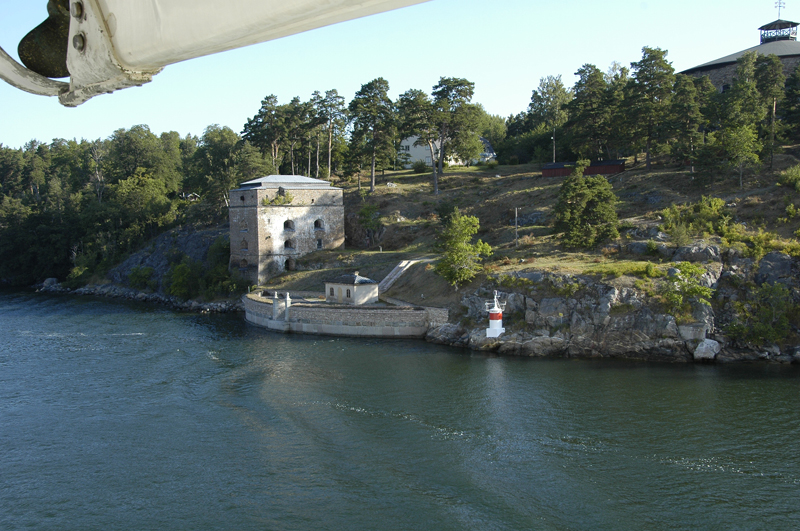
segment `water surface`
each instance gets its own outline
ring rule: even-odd
[[[659,529],[799,529],[800,521],[800,372],[796,366],[746,365],[735,366],[683,365],[581,360],[542,360],[491,357],[417,341],[364,340],[273,334],[245,324],[241,316],[199,315],[94,299],[0,292],[0,529],[276,529],[472,529],[476,530]]]

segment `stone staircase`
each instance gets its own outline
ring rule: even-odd
[[[379,293],[385,293],[397,280],[401,276],[413,265],[419,262],[419,260],[404,260],[397,265],[379,284]]]

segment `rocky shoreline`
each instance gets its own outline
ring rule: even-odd
[[[768,253],[758,263],[729,249],[724,255],[716,245],[696,244],[674,254],[678,259],[701,264],[705,271],[701,283],[714,290],[712,305],[693,303],[691,320],[680,322],[653,304],[650,295],[630,278],[617,281],[531,270],[517,272],[512,277],[492,279],[486,286],[462,296],[461,303],[464,311],[456,323],[448,323],[429,329],[425,339],[429,342],[510,356],[543,357],[605,358],[677,362],[732,362],[763,361],[779,363],[800,363],[800,344],[752,344],[730,339],[726,334],[727,326],[737,318],[737,304],[747,300],[747,290],[766,284],[782,283],[788,288],[794,305],[800,304],[799,263],[790,256],[777,252]],[[71,290],[60,285],[56,279],[49,279],[36,288],[38,292],[97,296],[160,304],[176,310],[209,313],[244,312],[242,300],[206,303],[190,300],[186,301],[154,292],[145,292],[111,283]],[[507,331],[498,338],[486,338],[487,316],[485,302],[491,298],[498,284],[503,286],[499,296],[505,301],[504,322]],[[800,337],[800,323],[791,323],[793,337]]]
[[[93,296],[128,300],[162,305],[177,311],[188,311],[202,313],[225,313],[244,312],[244,306],[242,301],[201,302],[192,300],[183,301],[175,297],[153,292],[144,292],[134,289],[109,283],[95,286],[87,286],[75,289],[69,289],[59,284],[55,278],[48,279],[41,285],[33,286],[37,292],[48,293],[58,293]]]
[[[784,253],[771,252],[757,263],[730,250],[723,255],[718,246],[700,244],[678,250],[672,260],[699,263],[706,271],[700,283],[714,290],[712,305],[693,303],[691,319],[681,323],[654,304],[646,291],[629,282],[599,281],[591,277],[566,275],[530,270],[517,273],[505,283],[513,285],[510,289],[498,278],[490,285],[463,296],[461,302],[466,314],[459,324],[448,323],[429,331],[427,340],[435,343],[507,355],[535,357],[613,358],[677,362],[717,362],[762,361],[781,363],[800,363],[800,344],[752,344],[732,339],[725,334],[729,324],[737,319],[737,309],[748,297],[747,290],[766,284],[780,283],[786,286],[794,304],[800,303],[797,261]],[[498,295],[507,302],[503,315],[506,332],[497,338],[487,338],[485,330],[488,325],[485,302],[491,299],[497,284],[503,286]],[[800,335],[799,322],[790,323],[793,337]]]

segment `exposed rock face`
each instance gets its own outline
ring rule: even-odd
[[[628,253],[638,255],[645,255],[650,254],[649,243],[644,241],[635,241],[628,243],[625,247],[625,249]],[[670,247],[663,243],[656,243],[654,253],[655,254],[663,258],[671,258],[675,252],[674,248]]]
[[[718,247],[711,245],[696,245],[679,249],[675,256],[687,261],[706,261],[703,265],[706,271],[699,283],[715,290],[714,307],[693,302],[690,322],[677,323],[673,316],[660,312],[644,292],[632,287],[618,287],[586,277],[559,275],[541,271],[517,272],[514,277],[529,281],[525,287],[497,294],[506,301],[504,320],[507,332],[497,338],[487,338],[485,330],[488,326],[485,304],[493,295],[491,287],[485,286],[472,293],[464,294],[461,301],[470,320],[482,323],[470,331],[451,323],[429,331],[429,341],[518,356],[609,357],[671,361],[745,361],[768,360],[786,363],[800,362],[800,347],[783,351],[778,346],[753,347],[731,343],[722,333],[717,314],[721,312],[726,322],[730,322],[731,301],[744,300],[746,287],[756,274],[753,261],[727,252],[725,264]],[[756,275],[764,282],[790,281],[798,299],[797,278],[791,276],[795,264],[791,257],[778,253],[772,253],[763,259]]]
[[[673,262],[679,262],[683,261],[690,262],[705,262],[709,261],[718,262],[722,262],[720,248],[715,245],[709,245],[702,243],[697,243],[692,245],[678,248],[673,256]]]
[[[791,257],[783,253],[775,252],[771,252],[764,256],[760,262],[758,270],[755,276],[755,281],[759,286],[765,283],[772,284],[777,282],[789,285],[792,281],[792,269],[793,261]]]
[[[135,267],[152,267],[154,271],[152,278],[158,282],[160,288],[162,279],[174,261],[180,261],[181,257],[185,255],[195,262],[204,262],[207,257],[209,248],[218,237],[228,238],[228,229],[195,230],[191,228],[177,229],[163,234],[154,239],[149,247],[132,255],[123,262],[109,271],[107,278],[116,284],[127,284],[128,276]]]
[[[694,351],[693,356],[695,360],[713,360],[718,353],[720,352],[721,348],[720,344],[716,341],[709,339],[704,339],[696,348]]]
[[[465,347],[468,345],[469,335],[465,329],[455,324],[448,323],[429,330],[426,337],[427,341],[437,344],[446,344],[459,347]]]

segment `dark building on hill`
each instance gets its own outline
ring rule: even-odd
[[[584,169],[583,175],[611,175],[625,171],[625,159],[619,160],[592,161],[589,166]],[[548,177],[569,176],[574,170],[575,162],[557,162],[555,163],[547,163],[542,166],[542,177]]]
[[[763,56],[774,55],[778,56],[783,64],[785,76],[789,77],[800,63],[800,44],[797,40],[797,23],[779,19],[759,28],[761,35],[761,39],[759,45],[706,63],[686,70],[680,73],[697,77],[709,76],[710,80],[719,91],[732,83],[736,68],[736,61],[745,53],[754,51]]]

